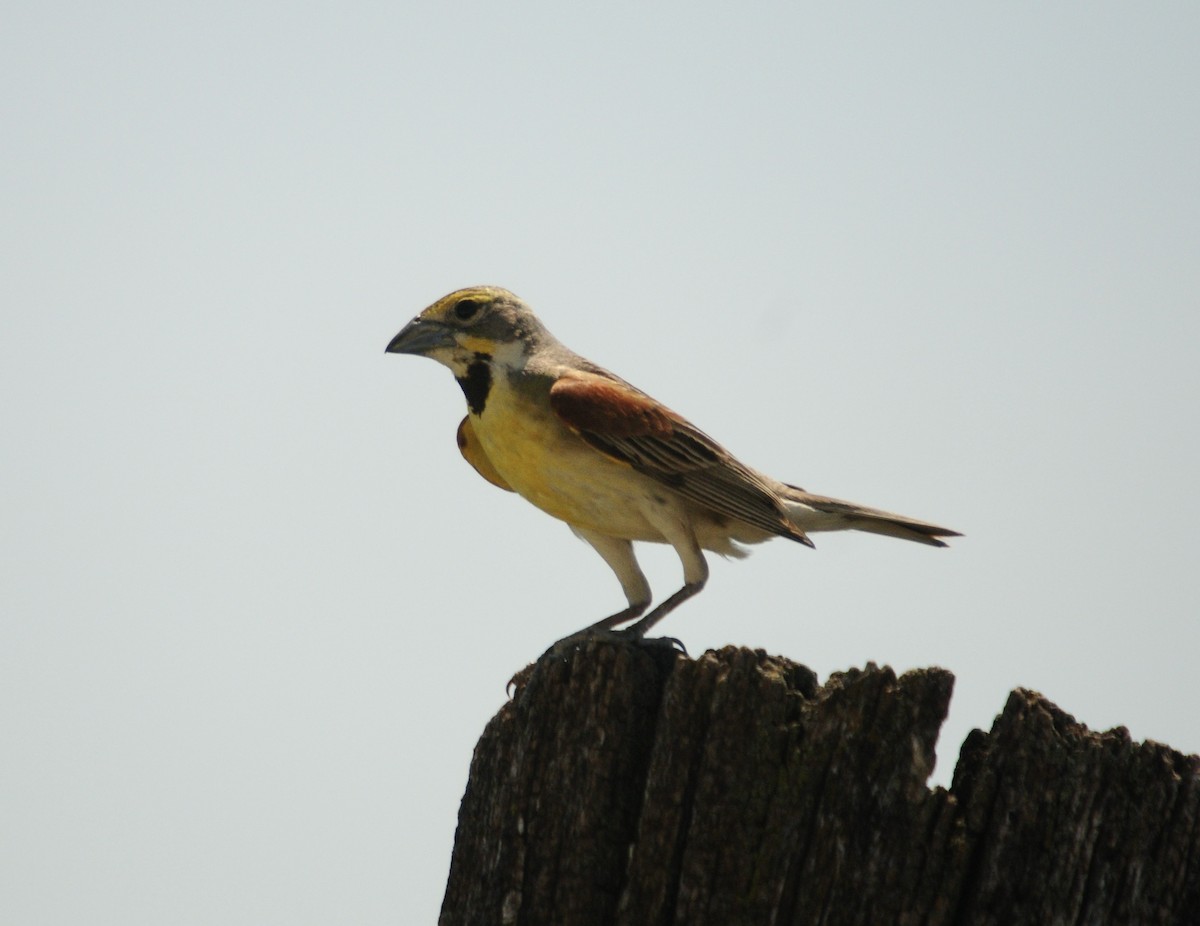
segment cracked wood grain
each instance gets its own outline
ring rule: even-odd
[[[1156,743],[1133,743],[1123,729],[1094,734],[1034,691],[1016,689],[988,734],[975,730],[964,743],[950,790],[928,787],[938,731],[948,709],[954,677],[936,667],[897,675],[874,665],[833,675],[821,686],[812,671],[785,659],[731,646],[693,660],[672,652],[593,642],[563,658],[545,658],[520,676],[515,695],[489,723],[476,749],[462,806],[440,924],[445,925],[659,926],[846,924],[1200,924],[1200,761]]]

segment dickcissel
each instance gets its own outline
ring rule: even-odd
[[[629,606],[587,627],[581,634],[600,632],[642,617],[620,635],[639,641],[654,624],[704,587],[709,573],[703,550],[737,558],[746,554],[743,547],[779,536],[811,547],[810,531],[859,530],[942,547],[955,530],[805,491],[753,470],[684,418],[620,378],[564,347],[517,295],[496,286],[463,288],[439,299],[410,321],[388,344],[386,352],[426,356],[450,368],[463,391],[469,412],[458,427],[457,442],[463,457],[490,483],[519,495],[567,525],[595,549],[618,577]],[[635,557],[632,541],[670,543],[683,563],[684,585],[643,618],[653,595]]]

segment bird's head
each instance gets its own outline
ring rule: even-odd
[[[476,286],[458,290],[438,300],[412,319],[388,344],[386,352],[426,356],[448,366],[458,378],[464,376],[471,365],[481,362],[498,364],[515,369],[524,366],[526,357],[550,336],[528,306],[507,289],[491,286]]]

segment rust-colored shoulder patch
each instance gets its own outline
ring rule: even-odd
[[[674,432],[678,421],[674,414],[648,397],[616,381],[592,374],[570,374],[559,379],[550,389],[550,403],[556,414],[568,427],[578,432],[590,432],[614,439],[637,437],[670,437]]]

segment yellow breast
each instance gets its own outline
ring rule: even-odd
[[[507,378],[500,375],[492,385],[482,414],[469,416],[481,446],[495,470],[513,490],[544,511],[573,525],[631,539],[661,540],[661,534],[649,525],[640,510],[655,490],[655,483],[625,464],[612,460],[593,448],[563,425],[545,400],[539,402],[537,392],[515,387]]]

